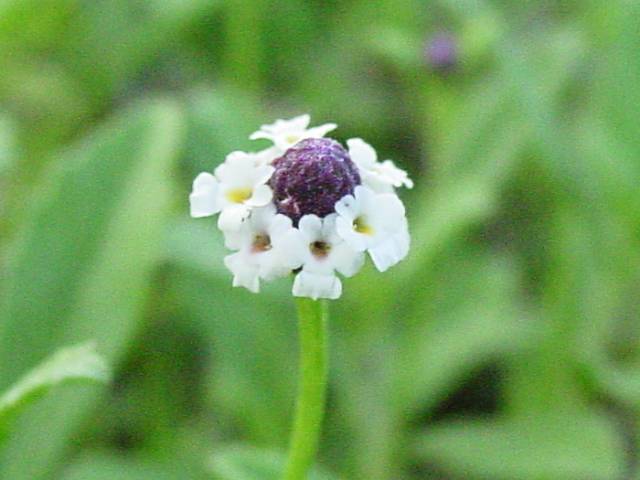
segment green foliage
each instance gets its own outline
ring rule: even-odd
[[[244,446],[233,446],[222,449],[212,456],[210,466],[214,480],[278,480],[282,475],[286,461],[286,455],[278,453],[260,450]],[[315,470],[309,474],[309,480],[337,480],[337,478]]]
[[[640,331],[637,286],[640,279],[640,143],[637,133],[640,90],[639,7],[629,0],[538,2],[431,0],[336,1],[108,0],[3,0],[0,9],[0,391],[7,391],[58,349],[92,339],[115,374],[112,388],[70,384],[32,404],[24,404],[9,425],[0,458],[0,480],[160,479],[271,479],[279,473],[291,423],[297,374],[295,313],[286,280],[269,286],[258,296],[232,287],[215,221],[188,218],[188,194],[195,174],[213,170],[231,150],[266,147],[247,138],[261,124],[309,111],[316,122],[338,122],[337,140],[360,136],[412,174],[417,188],[402,193],[410,217],[412,248],[408,260],[382,275],[369,266],[345,284],[344,298],[331,304],[329,396],[318,467],[353,480],[475,479],[538,480],[633,478],[640,418]],[[459,40],[459,64],[442,72],[425,63],[424,42],[444,30]]]
[[[179,468],[168,462],[159,465],[155,462],[140,460],[134,460],[118,455],[92,452],[83,456],[65,470],[60,478],[64,480],[108,480],[117,478],[119,480],[181,480],[187,477]]]
[[[78,381],[108,382],[111,377],[111,371],[102,357],[96,352],[93,344],[64,348],[31,371],[23,378],[0,397],[0,431],[6,432],[8,423],[20,410],[25,408],[30,403],[46,394],[50,390],[58,385]]]
[[[539,480],[556,480],[581,478],[602,479],[621,478],[623,455],[611,425],[605,419],[590,415],[576,413],[571,415],[529,418],[512,421],[497,420],[493,422],[481,421],[453,423],[447,426],[434,428],[419,441],[419,454],[427,459],[433,459],[446,466],[462,478],[472,479],[477,478]]]
[[[168,178],[175,155],[180,123],[175,107],[163,102],[150,102],[142,105],[136,113],[125,114],[84,142],[62,154],[52,165],[42,185],[38,186],[38,198],[30,206],[22,230],[17,234],[8,269],[8,279],[0,326],[1,382],[7,385],[28,369],[51,349],[84,338],[95,338],[101,350],[110,361],[118,361],[140,326],[140,307],[144,301],[151,271],[161,255],[161,238],[170,192]],[[3,471],[12,478],[40,478],[56,463],[75,429],[96,402],[98,392],[79,393],[70,391],[44,402],[45,407],[22,419],[6,450],[8,461],[3,462]],[[47,431],[46,445],[34,452],[24,447],[42,436]]]

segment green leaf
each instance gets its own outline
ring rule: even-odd
[[[235,429],[241,430],[243,438],[250,438],[254,443],[285,446],[290,424],[296,386],[295,314],[290,296],[290,282],[285,281],[265,286],[264,292],[256,296],[245,290],[232,287],[229,273],[221,271],[222,265],[202,272],[206,265],[184,268],[188,262],[184,259],[171,275],[173,303],[184,310],[184,315],[212,347],[212,362],[207,381],[210,393],[207,397],[220,418],[231,420]],[[203,245],[205,240],[200,231],[196,228],[175,233],[181,236],[193,234],[194,246]],[[214,261],[221,265],[222,256]]]
[[[636,158],[640,150],[637,134],[637,106],[640,101],[640,87],[637,80],[640,73],[640,61],[637,52],[640,47],[640,39],[637,34],[637,20],[640,13],[640,5],[635,2],[623,1],[606,3],[606,17],[609,24],[616,26],[611,30],[612,36],[600,46],[605,54],[592,91],[595,117],[606,119],[618,141],[627,145],[633,152]]]
[[[401,342],[402,354],[390,362],[394,367],[394,393],[399,411],[413,410],[417,413],[428,411],[459,385],[466,375],[491,360],[522,348],[533,336],[535,329],[525,321],[525,312],[518,309],[518,293],[513,287],[517,273],[516,268],[510,262],[480,254],[475,259],[469,251],[463,262],[447,257],[437,264],[443,273],[433,278],[432,283],[441,285],[446,294],[437,291],[425,298],[412,315],[417,320],[414,326],[407,331]]]
[[[280,453],[243,446],[232,446],[221,449],[211,457],[210,467],[214,480],[279,480],[286,464],[286,456]],[[337,480],[337,477],[328,474],[318,469],[314,469],[309,475],[309,480]]]
[[[418,455],[424,460],[444,467],[447,471],[466,479],[545,480],[572,480],[583,478],[593,480],[607,480],[620,477],[624,454],[612,424],[601,416],[586,412],[569,415],[552,415],[522,418],[517,420],[479,421],[466,420],[431,429],[424,433],[418,443]]]
[[[172,104],[160,101],[139,104],[136,110],[125,113],[58,158],[38,189],[39,195],[29,206],[22,229],[11,252],[0,318],[0,387],[9,385],[40,361],[53,349],[89,338],[94,338],[110,363],[117,363],[138,330],[151,273],[162,257],[163,232],[170,205],[170,172],[176,156],[182,125],[179,113]],[[80,392],[69,389],[43,401],[36,410],[21,417],[15,433],[9,440],[2,464],[2,478],[34,480],[45,477],[58,462],[70,437],[96,402],[98,392]]]
[[[30,372],[9,390],[0,397],[0,428],[5,424],[9,418],[30,402],[45,394],[52,388],[60,384],[72,381],[84,381],[109,382],[111,374],[109,367],[103,358],[96,352],[95,345],[93,343],[66,348],[59,351],[50,358]]]
[[[13,165],[15,158],[16,143],[15,134],[15,125],[10,117],[0,112],[0,176],[6,173],[6,171]]]
[[[84,455],[70,466],[64,470],[60,480],[186,480],[195,478],[167,461],[163,462],[133,458],[113,454],[92,452]]]

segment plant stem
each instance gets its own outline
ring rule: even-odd
[[[305,298],[296,298],[298,315],[300,355],[298,396],[296,406],[295,419],[290,441],[290,448],[288,461],[283,480],[303,480],[307,478],[307,474],[314,461],[317,452],[324,410],[327,375],[327,352],[326,337],[328,310],[326,301],[315,301]]]

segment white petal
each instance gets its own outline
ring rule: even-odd
[[[276,215],[276,206],[270,203],[262,207],[251,209],[251,214],[249,226],[252,231],[252,234],[264,234],[269,232],[270,226]]]
[[[295,130],[303,130],[307,128],[310,122],[310,114],[302,114],[302,115],[295,117],[288,121],[288,128]]]
[[[272,139],[272,135],[263,130],[258,130],[250,135],[249,139],[251,140],[264,139]]]
[[[373,209],[377,206],[377,194],[367,187],[362,185],[357,185],[354,190],[354,195],[359,205],[362,213],[362,211]]]
[[[273,174],[275,170],[275,168],[269,165],[262,165],[258,166],[255,166],[250,173],[252,180],[252,184],[255,185],[263,184],[267,183]],[[249,176],[249,172],[247,172],[247,176]]]
[[[387,232],[396,232],[406,223],[405,210],[404,205],[397,195],[393,194],[379,194],[374,201],[376,206],[371,205],[367,214],[378,228]]]
[[[352,195],[346,195],[335,204],[335,210],[338,215],[352,222],[358,215],[360,206],[358,200]]]
[[[284,215],[280,214],[276,214],[270,222],[267,229],[268,233],[272,240],[277,240],[293,229],[292,222],[290,218]]]
[[[280,157],[282,153],[281,150],[274,146],[255,153],[254,155],[257,166],[266,165],[270,165],[276,158]]]
[[[271,222],[268,231],[272,245],[272,251],[277,255],[281,270],[286,274],[290,273],[293,270],[302,266],[306,255],[306,243],[303,236],[298,229],[293,227],[291,219],[281,214],[277,214]]]
[[[255,164],[255,159],[248,153],[239,151],[229,153],[224,163],[217,167],[215,173],[220,182],[231,187],[251,185],[252,173],[256,169]]]
[[[387,213],[399,216],[404,218],[406,212],[405,207],[403,203],[398,196],[394,193],[395,194],[384,194],[378,195],[378,201],[382,203]]]
[[[359,252],[350,247],[347,243],[343,242],[333,246],[331,253],[331,261],[335,269],[347,277],[350,277],[356,274],[362,267],[365,261],[365,256],[363,252]]]
[[[285,254],[282,254],[283,262],[291,270],[297,269],[303,265],[311,255],[308,246],[308,242],[298,229],[292,228],[284,234],[279,236],[273,240],[274,249],[277,249]]]
[[[341,242],[342,240],[338,235],[336,229],[336,222],[338,215],[334,213],[328,215],[323,218],[322,222],[322,226],[321,237],[323,241],[333,244]]]
[[[413,183],[409,178],[407,172],[395,166],[395,164],[390,160],[386,160],[382,163],[377,163],[371,168],[364,172],[363,176],[368,177],[368,181],[373,184],[377,183],[384,184],[398,188],[404,186],[409,188],[413,188]]]
[[[260,277],[266,280],[271,280],[285,276],[291,273],[293,269],[287,265],[287,257],[288,253],[280,249],[273,248],[266,252],[255,254],[253,254],[259,267],[259,273]]]
[[[349,220],[346,218],[341,216],[336,219],[336,231],[339,237],[343,239],[345,243],[356,251],[361,252],[367,249],[369,245],[366,236],[355,231],[353,227],[353,220]]]
[[[312,242],[320,239],[322,231],[323,226],[323,222],[318,216],[313,214],[309,214],[302,217],[299,222],[298,228],[303,235],[307,238],[308,242]]]
[[[218,228],[223,231],[237,231],[247,219],[251,212],[250,208],[241,204],[232,204],[225,207],[222,211],[218,219]]]
[[[347,142],[350,157],[356,164],[360,168],[365,170],[373,167],[377,161],[377,156],[376,152],[371,145],[368,144],[359,138],[348,139]]]
[[[392,183],[382,178],[379,174],[374,172],[371,170],[362,170],[360,171],[362,182],[362,184],[376,193],[394,193],[394,188]]]
[[[407,172],[399,168],[390,160],[386,160],[380,165],[379,170],[382,175],[395,187],[399,187],[404,186],[411,189],[414,185],[412,180],[408,176]]]
[[[319,275],[302,271],[295,278],[292,291],[294,296],[301,297],[308,297],[316,300],[321,298],[332,299],[336,299],[340,297],[342,292],[342,285],[340,279],[334,275]]]
[[[223,231],[224,237],[224,241],[225,247],[231,250],[240,250],[246,242],[245,240],[246,238],[247,232],[243,231],[243,228],[238,230],[234,231],[227,230]]]
[[[209,173],[203,172],[198,175],[194,181],[193,186],[193,190],[189,197],[191,216],[197,218],[209,216],[220,212],[219,191],[220,185],[215,177]]]
[[[303,132],[291,132],[293,133],[281,134],[274,137],[274,143],[276,147],[280,149],[283,153],[303,139],[305,138]]]
[[[294,132],[304,131],[310,122],[310,117],[307,113],[293,118],[289,120],[278,119],[272,124],[268,124],[262,125],[260,129],[249,137],[251,140],[260,139],[270,139],[274,141],[275,137],[285,135]]]
[[[337,128],[337,124],[332,123],[328,123],[323,125],[309,129],[304,133],[304,138],[321,138],[331,131],[335,130]]]
[[[379,271],[383,272],[400,261],[405,258],[409,251],[410,237],[407,231],[402,231],[390,237],[379,245],[368,250],[374,264]]]
[[[357,138],[347,140],[350,156],[359,168],[363,184],[378,193],[388,192],[392,192],[394,187],[398,187],[405,186],[409,188],[413,188],[413,183],[409,178],[406,172],[398,167],[390,160],[386,160],[382,163],[377,161],[377,155],[374,149],[368,144],[361,139]]]
[[[224,262],[226,267],[234,274],[233,285],[235,287],[242,287],[246,288],[254,293],[259,293],[260,285],[257,267],[249,262],[245,255],[241,252],[238,252],[225,257]]]
[[[252,196],[247,200],[244,203],[249,206],[254,207],[259,207],[267,205],[271,201],[273,197],[273,193],[271,189],[268,185],[259,185],[254,188]]]

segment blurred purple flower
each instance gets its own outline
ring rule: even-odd
[[[445,71],[453,69],[457,65],[458,59],[458,48],[456,40],[453,35],[446,33],[441,33],[429,39],[425,49],[425,56],[428,64],[432,69]]]

